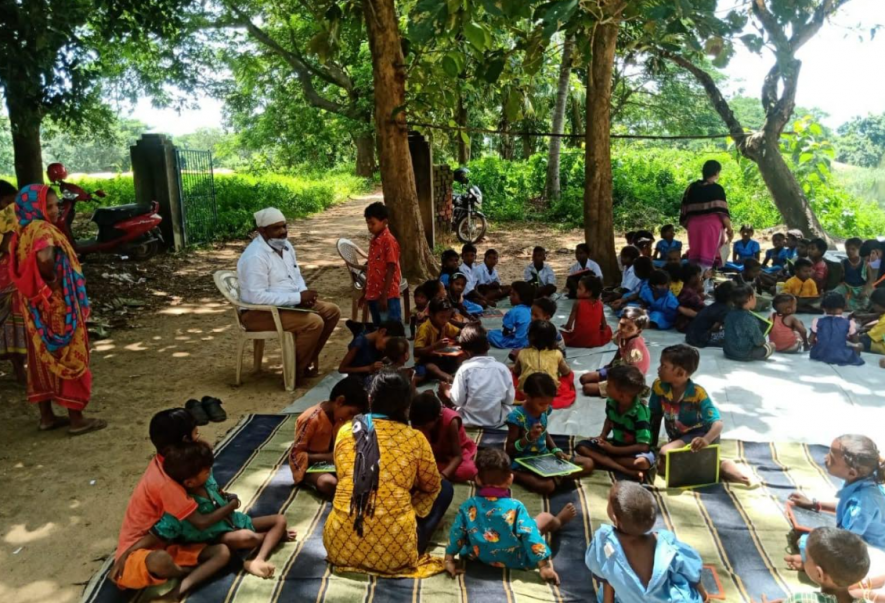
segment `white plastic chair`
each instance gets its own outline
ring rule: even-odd
[[[350,239],[341,238],[337,240],[336,248],[343,261],[353,284],[352,297],[352,307],[351,318],[356,320],[358,313],[358,302],[366,285],[366,264],[369,256],[354,243]],[[407,321],[410,315],[410,303],[409,282],[403,277],[400,283],[400,292],[403,302],[403,319]],[[368,322],[368,303],[363,308],[362,322]]]
[[[214,281],[222,295],[232,304],[235,316],[235,324],[239,338],[237,348],[236,385],[240,385],[243,365],[243,356],[247,341],[253,340],[253,347],[254,369],[256,373],[261,372],[265,343],[266,339],[279,339],[281,345],[284,383],[286,391],[295,391],[295,369],[296,355],[294,338],[293,334],[283,329],[278,307],[243,303],[240,299],[238,280],[235,272],[226,270],[214,272]],[[241,320],[241,310],[252,310],[269,311],[272,315],[277,330],[259,332],[247,331]]]

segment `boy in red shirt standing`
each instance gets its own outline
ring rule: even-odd
[[[132,494],[123,520],[114,564],[110,572],[110,579],[123,589],[141,589],[160,584],[174,578],[180,579],[179,585],[162,597],[162,601],[178,601],[196,586],[226,566],[230,559],[230,550],[225,544],[167,544],[151,531],[165,512],[182,521],[186,520],[199,529],[204,529],[226,518],[239,506],[239,500],[235,499],[207,516],[198,512],[196,500],[189,497],[185,489],[163,471],[163,453],[184,442],[198,439],[197,425],[191,414],[183,408],[160,411],[151,419],[150,436],[157,452]]]
[[[373,322],[376,326],[389,320],[402,322],[402,313],[400,295],[401,272],[400,263],[400,246],[388,228],[388,208],[381,202],[374,202],[366,208],[364,214],[368,230],[373,236],[369,246],[366,287],[360,303],[368,302]]]

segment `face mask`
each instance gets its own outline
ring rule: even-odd
[[[267,243],[274,249],[278,251],[282,251],[286,249],[287,243],[287,238],[278,238],[276,239],[267,239]]]

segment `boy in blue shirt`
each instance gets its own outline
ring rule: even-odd
[[[556,532],[576,516],[576,508],[570,502],[555,516],[544,511],[535,518],[531,517],[523,503],[512,498],[510,489],[514,479],[510,459],[502,449],[487,448],[480,451],[476,459],[477,473],[476,477],[477,495],[468,499],[460,506],[450,532],[445,561],[446,571],[454,578],[466,570],[457,566],[455,554],[463,558],[476,559],[495,567],[515,569],[539,569],[542,579],[558,585],[560,580],[553,567],[551,551],[544,538],[546,534]]]
[[[649,403],[651,415],[653,446],[657,445],[662,421],[670,441],[659,449],[658,470],[663,473],[665,457],[668,452],[689,446],[696,452],[719,442],[723,427],[721,416],[704,388],[694,383],[690,377],[699,367],[700,357],[698,350],[686,344],[679,344],[663,349],[658,376],[653,385]],[[739,470],[735,463],[729,460],[722,460],[720,464],[720,475],[724,481],[737,482],[750,486],[751,480]]]
[[[608,500],[608,515],[613,525],[604,525],[597,530],[585,555],[585,564],[595,576],[604,581],[604,586],[597,591],[598,601],[625,603],[701,603],[706,600],[706,592],[701,583],[702,560],[695,550],[677,540],[674,534],[666,530],[652,531],[656,521],[657,507],[652,494],[635,482],[619,481],[612,486]]]

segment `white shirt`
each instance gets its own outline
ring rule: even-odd
[[[465,275],[467,282],[463,292],[465,295],[473,290],[477,284],[477,279],[476,270],[478,266],[476,263],[469,267],[462,262],[459,268],[459,272]]]
[[[298,306],[301,302],[301,294],[307,287],[298,267],[294,249],[288,241],[281,256],[267,244],[263,237],[259,235],[250,244],[239,259],[237,269],[241,300],[246,303],[261,305],[284,306]]]
[[[586,270],[592,271],[599,279],[603,279],[603,274],[600,266],[595,261],[588,259],[585,266],[583,266],[577,261],[569,268],[569,276]]]
[[[507,366],[490,356],[478,356],[466,360],[456,372],[450,393],[450,398],[462,418],[465,425],[493,428],[503,427],[507,416],[512,409],[512,403],[515,397],[515,391],[512,374]]]
[[[624,271],[622,279],[621,287],[631,292],[638,287],[641,282],[639,278],[635,276],[634,267],[631,265]]]
[[[483,263],[474,264],[474,276],[476,280],[476,285],[487,285],[496,283],[500,283],[499,275],[496,269],[494,269],[490,272],[484,261]]]
[[[524,274],[524,280],[527,282],[531,282],[537,274],[540,286],[556,285],[556,277],[551,267],[546,262],[540,271],[536,270],[533,263],[526,267]]]

